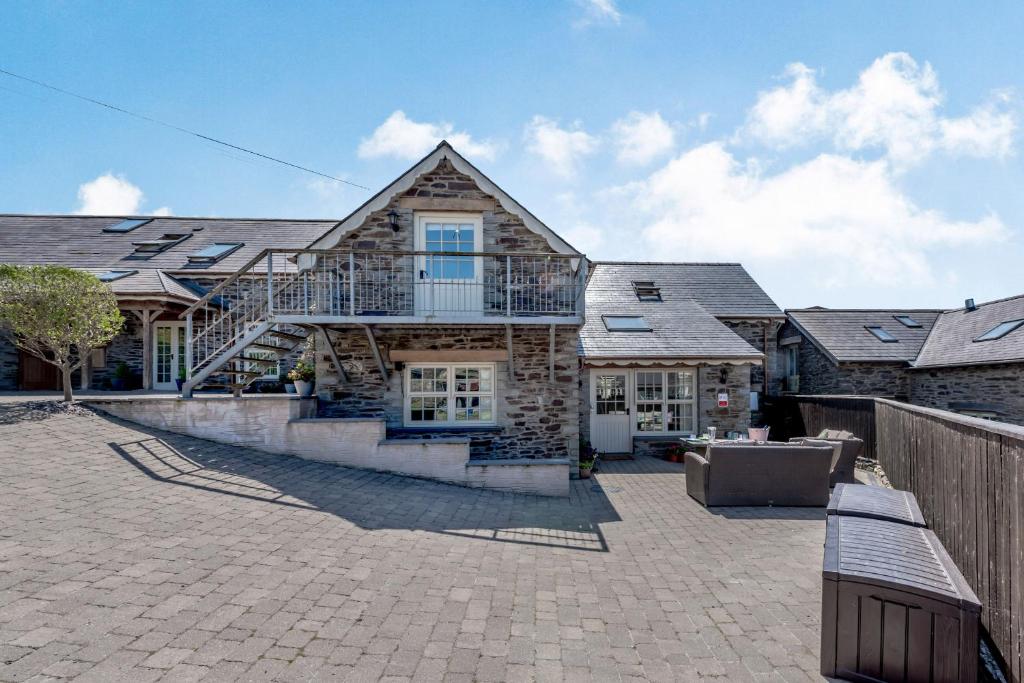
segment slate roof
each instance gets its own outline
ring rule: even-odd
[[[150,297],[163,299],[170,298],[189,304],[198,301],[201,295],[196,288],[188,286],[177,279],[159,270],[153,269],[144,269],[134,274],[123,277],[108,283],[116,295],[120,298],[131,298],[140,299]],[[98,276],[109,269],[86,269]]]
[[[981,304],[973,312],[962,308],[945,312],[938,318],[913,367],[920,368],[985,364],[1011,362],[1024,362],[1024,327],[1018,328],[1000,339],[978,342],[973,340],[1003,322],[1024,319],[1024,294],[1013,297]]]
[[[895,362],[909,363],[917,357],[941,311],[933,309],[840,309],[811,308],[807,309],[790,309],[786,311],[790,321],[821,350],[835,362]],[[882,342],[867,330],[865,326],[879,326],[899,340],[894,343]],[[908,315],[921,324],[921,328],[910,328],[895,320],[896,315]]]
[[[336,225],[337,221],[325,220],[234,219],[181,217],[49,215],[9,215],[0,215],[0,262],[24,265],[60,264],[81,269],[158,269],[170,272],[185,272],[196,275],[233,273],[265,248],[301,249]],[[190,264],[187,257],[212,243],[243,242],[244,246],[214,264]],[[189,233],[188,238],[164,251],[150,255],[135,255],[132,243],[158,238],[167,233]],[[127,233],[107,233],[102,230],[125,219],[149,219],[153,220]]]
[[[586,288],[586,321],[580,332],[579,355],[589,358],[693,358],[759,360],[762,354],[721,322],[719,318],[782,317],[782,312],[739,264],[729,264],[594,262]],[[651,332],[609,332],[604,325],[602,315],[642,315],[651,328]],[[633,289],[632,281],[653,281],[661,293],[662,301],[639,301]]]

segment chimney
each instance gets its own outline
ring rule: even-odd
[[[976,311],[977,307],[973,298],[969,298],[965,300],[965,307],[966,311]]]

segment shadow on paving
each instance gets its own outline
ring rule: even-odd
[[[146,437],[131,441],[108,443],[114,452],[152,479],[173,485],[282,506],[330,513],[366,529],[411,529],[469,538],[601,552],[609,551],[599,524],[621,520],[608,498],[598,489],[575,487],[571,498],[555,498],[468,488],[403,476],[351,468],[222,444],[154,429],[101,414],[102,418],[128,427]]]

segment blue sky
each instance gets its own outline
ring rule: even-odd
[[[592,258],[742,261],[780,305],[954,307],[969,295],[980,301],[1024,293],[1024,165],[1021,160],[1024,5],[1017,3],[675,3],[569,0],[531,3],[7,3],[0,29],[1,67],[378,189],[445,135],[495,181]],[[0,75],[0,212],[169,212],[186,215],[340,218],[368,196],[367,192],[272,165]]]

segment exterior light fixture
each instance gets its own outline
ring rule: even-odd
[[[399,222],[400,214],[393,208],[387,215],[391,229],[396,233],[400,230],[400,226]]]

